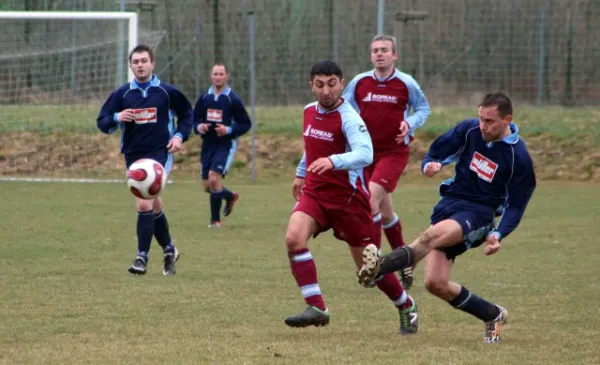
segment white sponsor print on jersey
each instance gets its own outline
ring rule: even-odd
[[[157,123],[157,108],[146,108],[142,109],[134,109],[135,121],[136,124],[138,124]]]
[[[398,102],[398,98],[397,96],[381,94],[375,94],[371,92],[370,92],[361,100],[364,102],[377,102],[392,103],[396,103]]]
[[[304,136],[309,137],[316,138],[322,140],[333,142],[334,140],[333,133],[331,132],[321,130],[313,128],[312,129],[312,125],[309,124],[303,134]]]
[[[496,172],[498,165],[478,152],[474,152],[472,160],[470,164],[470,169],[477,173],[478,177],[485,181],[490,182],[492,181]]]
[[[207,109],[207,121],[221,123],[222,121],[222,110],[218,109]]]

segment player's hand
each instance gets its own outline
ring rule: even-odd
[[[310,165],[307,169],[308,172],[311,172],[320,175],[334,168],[334,166],[331,160],[327,157],[323,157],[316,160],[312,163]]]
[[[299,201],[301,190],[304,185],[305,181],[305,179],[304,178],[296,177],[294,180],[292,187],[292,194],[295,200]]]
[[[499,242],[497,234],[492,233],[487,236],[485,249],[484,252],[485,255],[492,255],[499,251],[500,247],[500,242]]]
[[[181,148],[182,142],[180,138],[178,137],[173,137],[170,141],[167,146],[168,152],[171,153],[178,152]]]
[[[227,127],[224,125],[220,123],[218,123],[215,128],[215,129],[217,136],[221,137],[227,135]]]
[[[198,132],[201,134],[205,134],[209,131],[210,127],[210,124],[206,123],[200,123],[198,127]]]
[[[442,164],[438,162],[430,162],[425,165],[423,172],[423,174],[429,177],[432,177],[439,172],[442,168]]]
[[[118,112],[117,118],[119,122],[131,122],[135,121],[135,113],[133,109],[126,109],[119,113]]]
[[[410,130],[410,128],[407,122],[406,121],[402,121],[400,125],[400,134],[397,135],[396,140],[397,144],[401,144],[404,143],[405,137],[409,134]]]

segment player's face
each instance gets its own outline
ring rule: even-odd
[[[375,68],[385,70],[389,69],[393,67],[394,63],[397,59],[397,53],[392,50],[392,41],[374,41],[371,46],[371,60]]]
[[[130,63],[130,67],[137,81],[144,82],[148,82],[151,78],[155,63],[151,61],[150,56],[145,50],[144,52],[134,53],[132,54]]]
[[[344,80],[335,75],[316,75],[311,82],[311,87],[313,92],[317,98],[320,105],[326,109],[330,109],[336,106],[336,104],[340,98],[344,87]]]
[[[213,67],[211,75],[211,79],[212,85],[216,88],[220,89],[226,85],[229,76],[224,66],[218,65]]]
[[[480,107],[479,111],[480,127],[483,138],[486,141],[494,141],[502,139],[512,119],[512,115],[508,115],[502,118],[497,110],[497,106],[489,106],[487,107]]]

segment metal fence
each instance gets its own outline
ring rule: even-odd
[[[37,10],[120,11],[122,1],[128,11],[137,11],[140,16],[141,41],[150,43],[157,48],[157,72],[163,80],[178,85],[192,100],[209,85],[210,67],[217,61],[225,62],[232,71],[231,84],[246,101],[250,99],[250,66],[249,13],[253,12],[256,22],[255,44],[256,102],[260,105],[284,105],[305,103],[311,99],[308,83],[308,70],[316,60],[328,58],[339,61],[347,79],[370,68],[368,46],[373,36],[381,29],[399,37],[399,68],[415,76],[432,102],[439,105],[464,103],[488,90],[503,89],[521,101],[543,104],[581,105],[600,104],[600,0],[379,0],[163,0],[3,0],[0,10]],[[0,23],[0,44],[3,50],[0,59],[0,104],[48,103],[50,90],[59,98],[52,103],[77,103],[83,100],[103,100],[120,79],[115,24],[74,22],[31,24],[24,22]],[[26,30],[27,42],[21,37]]]

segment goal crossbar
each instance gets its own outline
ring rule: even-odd
[[[0,11],[0,20],[5,19],[27,19],[50,20],[88,20],[92,19],[97,20],[128,20],[128,51],[131,51],[138,44],[138,14],[134,12],[80,12],[76,11],[72,12],[64,11],[59,12],[49,11]],[[133,78],[132,72],[128,67],[128,74],[129,80]]]

